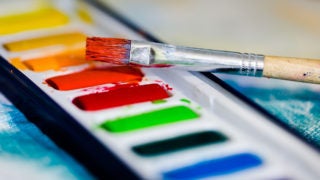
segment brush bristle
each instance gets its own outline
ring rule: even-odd
[[[91,37],[86,39],[86,59],[91,60],[108,62],[108,63],[124,65],[129,63],[130,51],[131,45],[131,41],[126,39],[111,38]]]

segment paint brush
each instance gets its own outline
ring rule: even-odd
[[[114,64],[125,65],[136,65],[144,67],[164,67],[182,69],[192,71],[228,72],[229,73],[253,76],[258,76],[304,82],[313,83],[320,83],[320,60],[313,59],[299,58],[284,57],[263,55],[250,53],[244,53],[195,48],[143,41],[100,37],[89,37],[86,41],[86,59],[91,60],[102,61]]]

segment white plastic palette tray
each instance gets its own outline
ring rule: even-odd
[[[33,71],[29,69],[21,70],[22,74],[35,84],[31,86],[30,91],[35,89],[42,91],[70,116],[70,121],[76,121],[72,125],[63,127],[62,131],[76,132],[80,125],[89,135],[83,134],[82,129],[77,138],[72,141],[68,141],[68,137],[56,137],[52,134],[48,133],[55,141],[66,141],[71,146],[75,146],[69,151],[89,168],[99,177],[108,177],[110,173],[112,177],[137,177],[145,179],[182,179],[215,178],[238,179],[316,179],[320,177],[318,169],[320,160],[317,152],[290,134],[274,124],[265,116],[256,111],[223,88],[200,73],[196,73],[164,69],[142,68],[144,78],[132,87],[153,84],[157,84],[171,96],[160,100],[156,99],[92,111],[80,109],[71,101],[78,96],[112,92],[116,83],[103,84],[65,91],[58,90],[44,83],[46,79],[58,76],[72,74],[86,69],[93,64],[66,67],[61,70],[51,70],[40,72]],[[133,39],[144,39],[139,35],[108,15],[88,4],[84,5],[94,20],[92,25],[85,23],[68,11],[72,22],[59,27],[25,31],[0,37],[1,43],[56,34],[78,31],[91,36],[98,36],[121,37]],[[97,143],[102,144],[106,152],[115,157],[117,163],[110,169],[114,165],[107,162],[94,164],[95,159],[86,165],[86,160],[92,157],[104,159],[104,155],[94,148]],[[8,60],[13,57],[43,53],[49,49],[36,49],[25,52],[13,53],[1,47],[0,52],[4,58]],[[190,113],[197,116],[175,115],[174,112]],[[138,128],[132,128],[134,121],[141,121]],[[120,125],[115,127],[116,131],[110,127],[118,121]],[[56,123],[62,120],[51,115]],[[94,66],[107,66],[97,62]],[[77,154],[88,157],[81,159]],[[63,10],[58,3],[57,8]],[[42,123],[46,124],[46,116]],[[25,110],[24,114],[32,113]],[[49,115],[52,109],[47,109]],[[180,107],[181,111],[175,111]],[[40,110],[34,108],[35,112]],[[162,114],[168,112],[167,116]],[[89,137],[90,143],[86,141]]]

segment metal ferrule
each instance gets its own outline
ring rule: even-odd
[[[131,43],[130,58],[129,62],[135,64],[146,66],[154,67],[161,66],[167,66],[170,68],[176,68],[188,70],[193,71],[203,71],[220,72],[218,71],[249,75],[254,76],[261,76],[264,64],[264,55],[241,53],[237,52],[223,51],[204,49],[170,45],[166,44],[148,42],[132,40]]]

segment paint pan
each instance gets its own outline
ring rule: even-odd
[[[18,68],[29,69],[29,70],[38,72],[50,70],[60,70],[60,69],[65,67],[79,65],[89,63],[85,60],[84,56],[85,50],[86,49],[82,48],[80,49],[76,49],[68,50],[52,54],[45,56],[38,57],[30,59],[20,60],[23,58],[16,57],[18,58],[13,58],[12,57],[11,62],[14,66]]]
[[[110,83],[127,83],[138,82],[142,80],[143,74],[139,68],[130,67],[124,66],[110,66],[112,67],[100,68],[93,68],[87,69],[82,71],[64,75],[52,77],[45,80],[46,83],[51,87],[58,90],[72,90],[82,88]]]
[[[37,48],[41,48],[49,46],[55,46],[62,45],[67,47],[70,46],[75,45],[73,44],[83,43],[83,48],[84,46],[86,37],[87,36],[82,33],[78,32],[72,32],[70,33],[56,34],[48,36],[32,38],[33,39],[27,39],[16,41],[6,43],[2,46],[8,51],[13,52],[17,52],[35,49]]]
[[[69,22],[69,18],[65,15],[59,11],[53,8],[45,8],[47,9],[42,9],[26,13],[19,14],[2,17],[0,17],[0,35],[2,35],[21,32],[29,30],[32,30],[44,28],[50,28],[60,26],[65,24]]]
[[[132,149],[134,152],[142,156],[145,156],[150,157],[148,156],[162,155],[168,153],[176,152],[182,150],[198,147],[206,145],[221,143],[227,141],[227,137],[221,133],[216,131],[205,131],[201,132],[198,132],[184,135],[158,141],[151,142],[144,144],[134,146]]]
[[[189,120],[194,120],[200,116],[195,112],[189,108],[185,106],[173,106],[175,107],[171,107],[163,109],[153,111],[131,116],[122,117],[104,122],[100,127],[106,130],[114,133],[118,133],[132,131],[151,127],[161,125],[172,123]]]
[[[122,88],[118,88],[106,92],[98,93],[91,94],[77,97],[72,102],[79,108],[87,111],[98,110],[126,105],[130,105],[131,104],[144,102],[157,100],[167,98],[170,96],[167,91],[157,84],[149,84],[145,85],[140,85],[129,87]]]
[[[191,165],[167,172],[163,174],[164,179],[196,179],[205,178],[224,175],[246,170],[252,168],[260,166],[262,164],[262,160],[257,156],[253,154],[249,153],[243,153],[241,154],[237,154],[220,158],[208,160]]]

